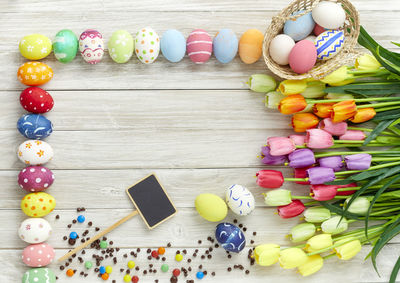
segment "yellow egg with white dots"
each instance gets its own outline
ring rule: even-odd
[[[39,60],[44,58],[49,55],[52,50],[52,44],[51,40],[47,37],[41,34],[31,34],[22,38],[19,44],[19,47],[21,55],[28,59],[33,60]]]

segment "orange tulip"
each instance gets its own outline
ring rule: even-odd
[[[354,117],[350,119],[351,122],[356,123],[362,123],[371,120],[376,114],[376,113],[375,109],[371,107],[372,108],[366,108],[358,109]]]
[[[331,118],[334,123],[341,122],[351,118],[357,113],[357,107],[354,100],[346,100],[348,101],[343,101],[336,103],[332,106],[333,110],[331,114]]]
[[[292,125],[295,132],[304,132],[308,129],[314,128],[318,125],[319,121],[318,117],[311,113],[297,113],[293,115],[292,120]]]
[[[331,117],[331,114],[333,110],[332,105],[333,107],[334,103],[316,103],[318,104],[314,104],[313,109],[314,114],[321,118],[327,118]]]
[[[291,95],[281,100],[278,108],[281,113],[284,114],[292,114],[303,110],[306,108],[307,104],[304,97],[301,95],[297,94],[295,95]]]

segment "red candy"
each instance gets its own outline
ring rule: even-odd
[[[131,282],[136,283],[139,281],[139,277],[135,275],[135,276],[132,277]]]
[[[180,270],[178,269],[174,269],[172,273],[173,273],[173,276],[178,277],[180,274]]]
[[[155,250],[154,249],[151,253],[151,254],[153,258],[157,258],[159,255],[157,251]]]
[[[29,87],[21,92],[20,99],[20,103],[23,108],[27,111],[34,113],[45,113],[51,110],[54,105],[54,101],[52,97],[49,93],[42,89],[38,87]]]

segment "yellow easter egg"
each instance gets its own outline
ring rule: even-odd
[[[33,60],[37,60],[42,59],[49,55],[52,50],[52,44],[51,40],[47,37],[43,35],[39,34],[31,34],[22,38],[19,44],[19,47],[21,55],[28,59]]]
[[[27,216],[32,217],[43,217],[45,216],[54,210],[56,203],[54,197],[46,193],[42,192],[36,192],[28,194],[22,199],[21,204],[21,209]]]
[[[218,222],[222,220],[226,217],[228,210],[227,206],[223,199],[214,194],[206,193],[205,194],[201,194],[196,197],[195,201],[195,205],[196,209],[201,216],[208,221],[214,222]]]
[[[239,55],[242,61],[247,64],[251,64],[256,62],[257,61],[258,61],[262,54],[263,35],[260,30],[254,29],[249,29],[244,33],[240,39],[239,44]]]

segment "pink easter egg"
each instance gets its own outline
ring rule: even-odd
[[[23,262],[27,265],[31,267],[42,267],[46,266],[52,262],[55,256],[55,252],[53,248],[53,247],[46,243],[42,243],[38,244],[33,244],[28,246],[23,250],[22,257]]]
[[[21,188],[29,192],[38,192],[43,191],[50,187],[54,181],[54,176],[53,172],[49,169],[43,166],[29,166],[20,171],[18,178],[18,183]]]
[[[316,63],[317,55],[317,51],[314,43],[308,40],[301,40],[295,44],[291,51],[289,55],[289,65],[293,71],[299,74],[305,73],[312,69]]]
[[[314,28],[313,31],[314,35],[317,36],[322,33],[326,31],[327,30],[316,23]]]
[[[212,40],[208,33],[204,30],[200,29],[195,29],[197,30],[192,31],[187,39],[187,52],[189,57],[194,63],[198,64],[202,64],[208,61],[211,55],[212,51]]]

